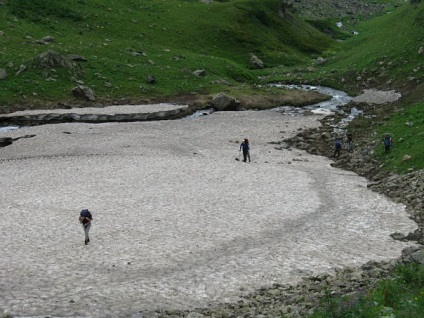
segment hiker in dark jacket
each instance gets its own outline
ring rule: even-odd
[[[342,147],[341,141],[338,138],[335,142],[335,150],[333,156],[334,157],[339,157],[340,155],[340,151]]]
[[[347,133],[347,138],[348,148],[348,152],[352,152],[353,150],[353,137],[352,133]]]
[[[90,242],[89,235],[89,231],[91,227],[91,223],[93,219],[91,212],[87,209],[83,209],[80,213],[80,215],[79,220],[82,225],[84,229],[85,235],[85,245],[86,245]]]
[[[247,138],[245,138],[241,144],[240,146],[240,150],[238,151],[243,151],[243,161],[246,162],[248,158],[249,162],[251,162],[250,155],[250,147],[249,142]]]
[[[386,134],[383,139],[383,140],[385,151],[386,154],[390,152],[391,144],[392,146],[393,141],[390,135],[388,134]]]

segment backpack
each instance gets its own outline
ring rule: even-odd
[[[80,223],[88,223],[88,221],[84,219],[86,218],[89,218],[91,221],[92,217],[91,214],[88,209],[83,209],[80,213],[79,219]]]
[[[392,139],[387,137],[384,139],[384,145],[386,146],[390,146],[392,142]]]

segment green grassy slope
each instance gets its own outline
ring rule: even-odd
[[[420,48],[424,48],[424,1],[415,4],[405,3],[400,7],[381,16],[349,27],[358,31],[358,35],[338,33],[338,38],[344,40],[333,45],[321,55],[326,59],[326,63],[318,65],[312,63],[308,67],[281,67],[266,71],[272,74],[267,77],[267,81],[305,82],[324,85],[348,91],[353,94],[358,94],[365,88],[394,89],[401,92],[404,98],[390,107],[384,105],[376,107],[377,117],[355,121],[356,129],[368,131],[371,139],[382,137],[384,133],[389,132],[393,137],[395,141],[392,152],[388,155],[384,154],[381,143],[375,150],[375,156],[387,170],[403,173],[411,169],[424,169],[424,130],[423,122],[424,110],[424,52],[419,54]],[[334,21],[328,20],[319,22],[321,28],[328,28],[329,23]],[[405,154],[411,156],[410,160],[402,160]]]
[[[418,53],[420,48],[424,46],[424,2],[417,5],[406,4],[394,11],[377,18],[364,22],[357,26],[358,35],[343,42],[332,50],[327,51],[328,64],[322,66],[314,76],[317,81],[324,77],[324,84],[336,87],[350,86],[352,90],[359,91],[363,86],[363,82],[358,77],[367,81],[369,86],[373,85],[387,88],[395,87],[400,89],[411,85],[415,86],[424,80],[424,55]],[[343,77],[344,82],[340,81]]]
[[[7,70],[8,78],[0,83],[0,111],[7,111],[18,103],[27,108],[49,102],[71,100],[70,91],[78,79],[95,91],[100,101],[117,100],[124,98],[128,100],[141,100],[146,97],[175,95],[193,92],[206,92],[218,90],[214,81],[224,79],[231,83],[244,82],[253,83],[256,79],[249,66],[250,53],[254,53],[269,67],[280,65],[291,65],[302,62],[312,53],[317,54],[328,47],[331,40],[308,24],[290,15],[281,18],[278,11],[279,0],[258,1],[244,0],[206,4],[198,2],[170,0],[152,0],[148,1],[130,0],[62,0],[7,0],[0,13],[0,30],[5,33],[0,38],[0,68]],[[32,58],[49,49],[64,55],[77,53],[89,61],[80,64],[84,68],[81,75],[59,69],[51,70],[30,67]],[[53,36],[55,41],[45,46],[36,42],[46,36]],[[204,78],[192,75],[195,69],[205,69],[208,75]],[[156,84],[147,84],[146,79],[150,73],[156,78]],[[26,71],[15,75],[21,64],[28,67]]]

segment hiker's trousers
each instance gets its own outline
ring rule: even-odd
[[[85,234],[85,240],[87,241],[89,238],[89,231],[91,227],[91,223],[87,223],[89,224],[83,225],[83,226]]]
[[[246,162],[248,158],[249,162],[250,162],[250,152],[247,150],[245,150],[247,151],[243,150],[243,161]]]

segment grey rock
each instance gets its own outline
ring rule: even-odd
[[[320,65],[322,65],[326,63],[326,59],[323,58],[323,57],[319,57],[315,60],[315,64]]]
[[[41,41],[45,43],[50,43],[54,42],[54,38],[51,36],[46,36],[42,38]]]
[[[424,265],[424,250],[421,249],[411,254],[411,259],[418,263],[422,265]]]
[[[68,53],[67,58],[74,61],[87,62],[87,59],[84,57],[80,55],[74,54],[69,54]]]
[[[85,99],[91,101],[95,101],[96,99],[95,95],[93,90],[86,86],[81,85],[77,85],[79,86],[74,87],[71,92],[76,97]]]
[[[33,58],[32,63],[33,67],[38,67],[50,69],[55,68],[61,68],[65,69],[71,73],[71,74],[78,75],[82,73],[82,69],[80,65],[69,59],[52,50],[48,50]]]
[[[196,70],[192,73],[197,76],[202,77],[206,76],[206,71],[202,69],[198,70]]]
[[[7,79],[7,73],[5,69],[0,68],[0,80],[4,80]]]
[[[148,75],[146,81],[151,84],[154,84],[155,83],[155,79],[153,75]]]
[[[240,104],[240,103],[235,97],[229,96],[224,93],[218,93],[213,97],[212,101],[212,105],[216,110],[221,111],[233,110],[237,110]]]
[[[252,54],[250,54],[250,64],[252,68],[257,69],[262,69],[264,68],[264,64],[262,60],[257,57],[256,55]]]
[[[27,68],[25,65],[20,65],[20,66],[17,72],[16,71],[16,75],[18,75],[25,71]]]

